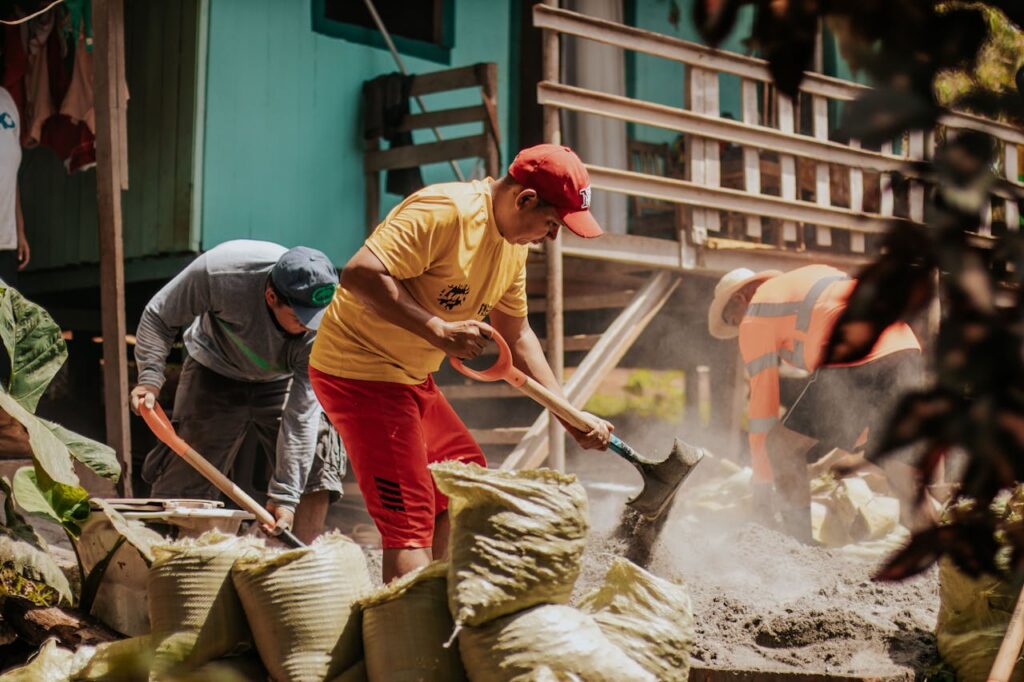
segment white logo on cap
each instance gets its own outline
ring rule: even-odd
[[[581,209],[584,210],[589,209],[591,202],[591,188],[592,187],[588,186],[580,190],[581,200]]]

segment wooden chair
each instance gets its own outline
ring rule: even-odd
[[[471,158],[482,158],[487,175],[497,177],[500,173],[500,139],[497,110],[497,65],[493,63],[480,63],[472,65],[415,76],[410,89],[410,97],[471,88],[479,88],[481,104],[408,115],[400,127],[401,132],[479,122],[483,124],[483,132],[478,134],[381,150],[380,137],[366,141],[364,160],[366,230],[370,233],[379,222],[380,184],[380,173],[389,170],[422,166],[428,164]]]

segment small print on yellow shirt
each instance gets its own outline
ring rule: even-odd
[[[411,195],[392,210],[365,243],[393,277],[400,280],[415,300],[429,312],[447,321],[482,320],[494,309],[519,318],[527,315],[526,270],[527,246],[510,244],[499,233],[493,217],[490,179],[478,181],[432,185]],[[444,353],[416,335],[380,318],[346,289],[340,287],[322,320],[309,361],[317,370],[343,378],[413,384],[422,383],[443,362]]]

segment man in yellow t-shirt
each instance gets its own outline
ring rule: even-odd
[[[468,361],[482,353],[489,335],[484,318],[509,342],[515,365],[551,390],[562,392],[527,321],[526,264],[528,245],[554,238],[563,224],[581,237],[597,237],[603,232],[589,212],[590,182],[584,165],[567,146],[541,145],[521,151],[503,178],[434,185],[414,193],[393,209],[343,269],[340,287],[322,321],[310,359],[310,378],[321,404],[346,444],[350,462],[370,513],[383,537],[383,580],[389,581],[447,554],[447,498],[436,489],[427,467],[432,461],[457,460],[487,465],[482,451],[430,377],[448,354]],[[600,425],[589,433],[568,430],[584,448],[606,448],[613,426],[595,418]]]

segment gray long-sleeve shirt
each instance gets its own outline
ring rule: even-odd
[[[196,259],[158,292],[146,306],[139,323],[135,351],[139,383],[159,387],[164,384],[166,361],[178,330],[189,325],[183,336],[186,349],[197,362],[223,376],[246,382],[266,382],[291,378],[291,387],[283,410],[281,427],[278,437],[274,473],[267,495],[281,506],[293,507],[298,503],[311,467],[315,449],[320,407],[311,387],[308,372],[308,358],[315,336],[313,332],[298,336],[289,335],[277,325],[266,303],[264,293],[271,270],[286,248],[273,243],[249,240],[234,240],[214,247]]]

